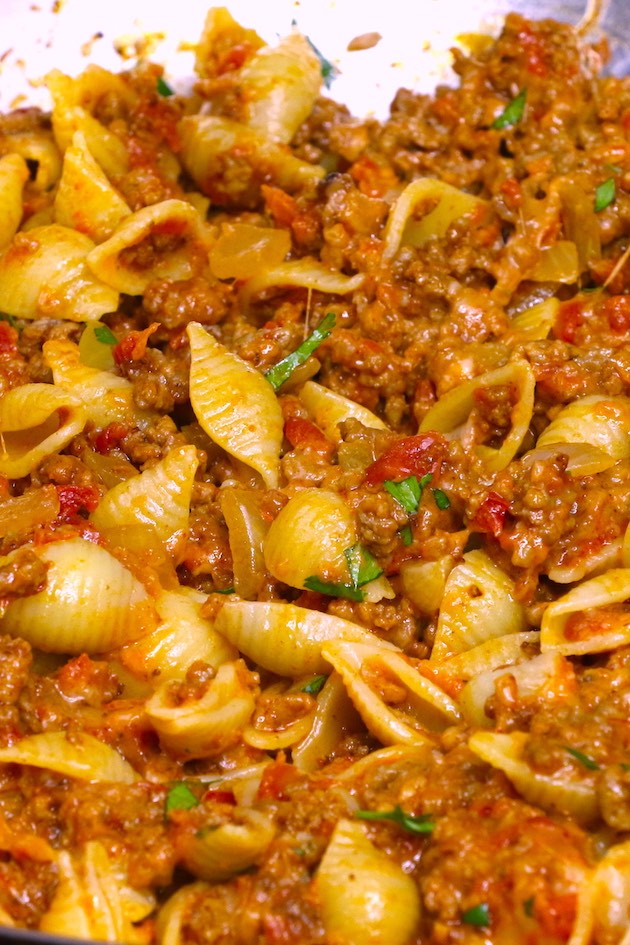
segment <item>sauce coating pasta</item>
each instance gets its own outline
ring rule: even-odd
[[[56,70],[47,77],[53,111],[21,110],[0,117],[0,926],[134,945],[629,945],[630,912],[630,79],[604,77],[605,44],[589,48],[571,26],[508,14],[499,37],[453,53],[458,83],[427,96],[400,90],[386,120],[358,119],[322,93],[322,62],[299,31],[270,45],[222,8],[212,8],[197,46],[195,88],[175,95],[159,66],[144,61],[119,75],[91,65],[75,79]]]

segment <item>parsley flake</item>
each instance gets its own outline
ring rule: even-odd
[[[345,584],[338,582],[332,582],[324,581],[315,576],[308,576],[304,582],[304,588],[311,590],[330,596],[343,598],[358,602],[364,601],[364,594],[360,589],[352,587],[350,584]]]
[[[400,528],[399,534],[402,542],[405,547],[409,547],[413,542],[413,533],[410,525],[408,524]]]
[[[101,324],[94,327],[94,337],[101,343],[112,346],[117,344],[117,339],[116,337],[108,326]]]
[[[220,589],[215,588],[213,593],[217,593],[223,595],[230,595],[235,593],[235,589],[232,585],[231,587]]]
[[[360,543],[357,543],[344,551],[344,555],[346,559],[351,578],[353,588],[359,588],[377,578],[384,572],[374,558]]]
[[[17,319],[13,315],[1,312],[0,313],[0,321],[4,321],[8,323],[11,327],[16,327],[17,323]]]
[[[582,752],[569,746],[564,746],[566,751],[572,756],[580,762],[583,766],[589,770],[600,770],[599,764]]]
[[[616,195],[616,184],[614,178],[611,177],[597,187],[595,191],[594,208],[594,212],[601,212],[615,201]]]
[[[326,682],[328,677],[325,675],[319,675],[311,679],[307,684],[303,686],[301,691],[307,694],[316,695],[321,691]]]
[[[195,807],[199,804],[199,800],[186,782],[176,782],[171,787],[165,799],[165,815],[167,818],[171,811],[176,810],[188,810]]]
[[[311,40],[309,37],[306,37],[308,43],[311,48],[320,61],[320,65],[321,73],[324,84],[327,89],[330,89],[332,83],[339,73],[339,71],[320,51]]]
[[[527,95],[527,90],[523,89],[518,94],[505,108],[501,114],[493,121],[491,128],[499,130],[518,124],[522,119],[524,114]]]
[[[335,325],[336,318],[334,313],[328,313],[321,322],[299,347],[265,372],[265,376],[274,389],[278,390],[298,367],[305,363],[317,348],[331,333]]]
[[[175,95],[174,91],[161,76],[157,78],[156,86],[157,92],[164,97],[169,97]]]
[[[359,810],[355,811],[354,816],[359,819],[370,821],[392,821],[409,832],[419,834],[431,834],[435,828],[435,823],[430,815],[411,815],[404,812],[400,806],[396,805],[393,810],[387,811],[381,811]]]
[[[439,510],[445,510],[449,508],[451,504],[450,500],[446,494],[441,490],[436,488],[431,490],[436,504]]]
[[[400,505],[410,514],[414,513],[417,511],[422,495],[422,489],[418,479],[414,474],[401,481],[385,480],[383,484],[385,488]]]
[[[535,900],[534,896],[532,896],[522,902],[524,914],[530,918],[534,917],[535,913],[534,904],[535,906]]]
[[[489,907],[487,903],[481,903],[461,913],[462,915],[462,921],[470,925],[478,927],[486,927],[490,925],[491,920]]]

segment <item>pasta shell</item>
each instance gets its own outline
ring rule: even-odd
[[[317,708],[308,734],[299,742],[293,745],[291,754],[293,764],[301,771],[316,772],[347,733],[361,730],[361,719],[348,695],[342,679],[338,673],[332,673],[328,678],[317,698]]]
[[[593,780],[569,781],[565,770],[554,776],[535,772],[523,758],[523,750],[529,737],[527,733],[519,732],[504,734],[483,731],[474,733],[469,740],[469,748],[483,760],[504,772],[516,789],[525,799],[549,812],[567,814],[575,818],[579,823],[586,824],[593,821],[598,816],[598,805]]]
[[[131,214],[131,210],[120,194],[113,186],[89,150],[84,132],[78,131],[73,135],[72,145],[65,151],[62,173],[54,200],[55,222],[87,234],[96,244],[109,238],[122,219]]]
[[[18,229],[23,215],[22,196],[23,186],[30,176],[25,159],[18,154],[6,154],[0,158],[0,251],[9,245]]]
[[[186,327],[191,349],[190,400],[197,420],[211,439],[230,454],[259,472],[267,488],[276,488],[278,481],[279,457],[283,434],[283,419],[281,410],[272,387],[260,373],[221,344],[197,323],[193,322]]]
[[[516,684],[519,700],[532,699],[544,691],[547,702],[553,699],[554,692],[566,697],[566,687],[567,675],[565,659],[559,654],[544,653],[519,663],[483,671],[473,677],[463,688],[458,701],[465,719],[473,728],[487,728],[493,726],[493,721],[486,713],[487,700],[495,694],[495,684],[500,677],[509,674]]]
[[[46,587],[41,592],[12,601],[0,622],[0,631],[22,637],[35,646],[47,652],[72,654],[104,652],[153,629],[157,622],[157,615],[145,587],[112,555],[95,543],[78,538],[51,543],[35,549],[38,556],[48,567]]]
[[[166,902],[160,909],[156,921],[156,932],[158,945],[181,945],[182,939],[182,930],[188,917],[195,909],[200,899],[205,898],[204,894],[210,890],[208,884],[199,881],[179,888]]]
[[[555,322],[560,305],[559,300],[555,297],[551,297],[524,310],[511,318],[511,331],[528,340],[542,340],[547,338]]]
[[[538,438],[536,450],[566,443],[588,445],[591,450],[569,456],[568,471],[575,476],[591,475],[610,467],[619,460],[630,458],[630,439],[627,434],[630,427],[630,398],[621,396],[611,397],[593,395],[576,400],[564,407]]]
[[[304,490],[293,496],[280,512],[271,525],[264,544],[264,559],[268,571],[279,580],[293,587],[302,588],[308,576],[316,576],[325,581],[342,582],[349,580],[348,564],[344,552],[357,542],[357,534],[352,514],[343,498],[337,493],[315,488]]]
[[[630,610],[625,603],[630,597],[630,569],[614,569],[583,582],[549,605],[544,612],[541,625],[541,649],[568,655],[601,652],[614,649],[630,643]]]
[[[302,387],[299,392],[299,397],[318,427],[323,430],[327,437],[334,442],[340,442],[341,438],[339,424],[351,418],[357,419],[366,427],[376,429],[387,429],[385,423],[368,409],[346,397],[324,387],[309,379]]]
[[[111,237],[91,250],[87,257],[87,264],[95,275],[104,283],[119,291],[131,295],[142,295],[152,280],[159,279],[185,280],[193,277],[203,269],[207,261],[207,237],[199,213],[187,200],[168,199],[142,208],[121,220]]]
[[[465,679],[469,679],[486,670],[491,670],[519,662],[524,658],[527,647],[537,647],[540,641],[540,633],[536,631],[523,631],[489,639],[470,649],[449,657],[439,663],[440,671]]]
[[[254,709],[256,692],[252,677],[241,660],[221,664],[205,691],[199,698],[190,698],[183,702],[172,697],[171,684],[165,682],[148,701],[145,708],[147,717],[158,733],[161,743],[178,758],[186,759],[211,757],[238,741],[243,728],[250,718]]]
[[[17,233],[14,239],[0,256],[0,294],[3,311],[16,317],[30,319],[45,317],[79,322],[97,320],[103,315],[117,310],[119,295],[117,291],[93,275],[85,262],[94,245],[88,236],[57,224],[50,224],[29,229],[27,233]]]
[[[455,564],[454,556],[448,555],[434,561],[414,560],[404,563],[400,568],[401,581],[405,594],[420,611],[427,615],[434,615],[438,611],[444,595],[446,581]]]
[[[446,581],[443,600],[440,609],[431,660],[441,660],[475,646],[486,640],[524,630],[525,618],[523,608],[513,597],[513,582],[484,552],[476,550],[464,554],[464,560],[453,568]]]
[[[132,767],[115,749],[86,733],[68,733],[59,731],[49,732],[28,736],[10,746],[0,749],[0,762],[27,765],[45,769],[82,780],[131,784],[139,778]]]
[[[312,727],[316,704],[309,695],[303,692],[303,681],[300,680],[288,686],[285,682],[273,683],[260,692],[251,722],[245,726],[242,737],[244,742],[252,747],[267,751],[273,751],[288,748],[306,736]]]
[[[368,631],[346,620],[284,602],[243,602],[231,601],[224,604],[215,621],[215,628],[237,647],[239,651],[259,665],[281,676],[295,677],[328,672],[329,666],[321,651],[326,641],[345,640],[354,643],[370,643],[386,649],[396,649],[393,645],[378,639]]]
[[[48,384],[34,384],[12,388],[0,398],[0,474],[9,478],[20,478],[34,471],[45,457],[64,448],[84,428],[87,418],[85,409],[73,396]]]
[[[594,941],[614,941],[621,945],[626,945],[630,940],[630,927],[627,922],[630,909],[630,842],[626,841],[621,843],[616,843],[608,849],[596,866],[594,871],[585,877],[578,899],[578,907],[576,919],[568,945],[589,945]]]
[[[474,378],[448,391],[427,412],[420,425],[419,432],[438,431],[450,438],[459,438],[464,445],[472,447],[490,471],[498,471],[506,467],[516,454],[529,428],[533,412],[535,384],[535,378],[531,366],[525,361],[515,360],[502,367]],[[472,442],[466,424],[475,403],[475,395],[478,390],[497,386],[509,386],[515,390],[517,397],[511,411],[511,427],[499,449]]]
[[[408,945],[417,930],[421,912],[419,892],[413,879],[403,872],[402,868],[369,841],[364,826],[358,822],[342,819],[338,823],[319,867],[315,882],[327,939],[340,945]]]
[[[187,532],[194,479],[199,462],[197,448],[191,445],[172,448],[163,459],[139,474],[115,486],[104,495],[91,516],[92,522],[99,528],[104,528],[137,524],[151,526],[166,546],[170,547],[177,537],[181,537]]]
[[[207,663],[216,669],[223,663],[238,658],[238,652],[201,614],[202,606],[207,597],[191,588],[182,586],[178,591],[163,591],[154,603],[161,621],[158,627],[146,636],[122,647],[118,654],[121,662],[128,670],[141,679],[159,684],[170,679],[183,679],[190,665],[197,660]]]
[[[282,263],[261,271],[257,275],[246,281],[240,293],[241,304],[247,308],[252,298],[259,293],[271,287],[299,287],[329,294],[344,295],[356,292],[363,284],[366,278],[362,272],[351,277],[327,267],[312,257],[303,258]]]
[[[419,178],[406,186],[398,198],[390,211],[384,235],[383,260],[390,260],[404,242],[420,248],[432,237],[444,237],[453,222],[463,216],[470,214],[487,205],[486,201],[460,190],[445,182],[434,178]],[[432,209],[418,220],[413,218],[417,208],[423,205],[433,205]]]
[[[193,836],[184,839],[181,846],[183,865],[195,876],[204,880],[216,882],[225,881],[257,864],[269,846],[275,835],[275,828],[271,819],[264,813],[251,809],[235,808],[234,821],[215,827],[203,828]]]
[[[551,246],[540,248],[538,259],[534,267],[527,274],[528,279],[535,282],[553,282],[567,284],[575,284],[579,278],[581,270],[576,243],[570,240],[558,240]]]
[[[339,642],[329,642],[322,647],[322,654],[341,676],[351,699],[369,731],[385,745],[410,744],[429,741],[431,732],[441,732],[450,724],[455,724],[460,718],[460,713],[454,701],[434,683],[420,674],[417,670],[401,653],[366,644]]]
[[[89,419],[98,427],[103,428],[114,422],[131,423],[143,414],[135,406],[133,398],[133,385],[125,378],[116,375],[107,370],[102,370],[82,364],[79,346],[69,340],[61,339],[52,339],[44,342],[43,351],[46,361],[52,372],[55,385],[70,394],[82,403]]]

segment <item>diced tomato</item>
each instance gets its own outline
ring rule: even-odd
[[[394,171],[388,164],[378,162],[364,153],[350,168],[350,174],[361,192],[372,197],[382,197],[398,185],[398,180]]]
[[[520,183],[516,178],[507,178],[500,186],[500,192],[504,199],[506,204],[510,209],[515,210],[521,206],[523,201],[523,195]]]
[[[621,334],[628,332],[630,329],[630,295],[616,295],[603,300],[597,309],[606,317],[612,331]]]
[[[298,213],[298,208],[295,198],[279,188],[263,184],[261,187],[261,191],[264,198],[267,210],[271,215],[276,225],[280,227],[289,228],[293,222]]]
[[[548,67],[545,61],[544,48],[539,37],[533,31],[529,26],[523,25],[518,34],[519,41],[526,58],[526,67],[527,71],[534,75],[544,78],[548,73]]]
[[[477,511],[472,522],[474,528],[478,531],[487,533],[493,535],[495,538],[499,536],[504,527],[506,515],[509,511],[509,503],[501,496],[494,492],[490,492]]]
[[[203,798],[204,801],[212,801],[218,803],[223,803],[232,805],[236,805],[236,798],[232,791],[222,790],[209,790],[204,793]]]
[[[156,322],[151,324],[148,328],[141,331],[133,330],[120,341],[113,349],[113,357],[117,364],[130,360],[139,360],[143,358],[146,351],[148,340],[151,334],[155,332],[160,325]]]
[[[59,518],[63,521],[69,522],[74,520],[80,511],[92,512],[97,507],[100,497],[98,490],[92,486],[86,486],[67,485],[63,486],[56,486],[57,493],[59,498],[60,508]]]
[[[288,799],[287,791],[290,786],[301,780],[301,776],[298,770],[294,766],[283,761],[279,760],[265,768],[258,791],[258,797],[262,799],[267,798],[272,798],[278,800],[284,800]]]
[[[119,446],[120,442],[127,434],[129,428],[118,422],[113,422],[97,434],[94,441],[95,448],[99,453],[104,454]]]
[[[572,344],[575,340],[577,329],[583,325],[585,321],[585,301],[580,299],[572,299],[561,304],[559,308],[554,327],[554,333],[558,339]]]
[[[387,480],[398,481],[412,475],[421,477],[429,473],[434,474],[440,470],[446,448],[446,440],[441,434],[432,432],[403,438],[393,444],[373,463],[368,468],[365,477],[367,484],[375,486]]]
[[[16,329],[6,321],[0,321],[0,354],[16,354],[18,350],[17,347],[18,333]]]
[[[303,450],[311,450],[326,456],[331,456],[334,450],[334,445],[316,425],[309,420],[301,417],[288,417],[284,425],[284,433],[291,446]]]

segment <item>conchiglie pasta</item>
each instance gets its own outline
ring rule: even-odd
[[[334,442],[339,442],[341,438],[339,424],[351,418],[359,421],[365,426],[372,429],[387,429],[386,424],[370,410],[344,396],[333,391],[309,379],[301,388],[298,395],[316,424]]]
[[[249,720],[254,709],[257,688],[254,678],[247,670],[242,660],[235,660],[221,665],[202,693],[198,697],[190,696],[182,701],[178,695],[178,682],[164,683],[146,703],[146,715],[158,734],[162,745],[175,755],[183,760],[212,757],[239,741],[243,727]]]
[[[361,287],[366,277],[361,272],[353,276],[348,276],[327,267],[311,256],[282,263],[274,267],[261,270],[258,274],[246,281],[240,292],[241,303],[247,307],[254,296],[266,289],[274,287],[298,287],[330,294],[344,295],[353,293]]]
[[[299,159],[284,145],[267,139],[256,131],[239,122],[214,115],[184,116],[178,127],[182,147],[181,152],[182,163],[201,191],[219,206],[233,205],[255,207],[259,199],[261,181],[272,183],[291,193],[314,184],[325,176],[324,168]],[[232,169],[228,179],[225,174],[228,165]]]
[[[269,524],[263,515],[261,497],[259,492],[231,486],[220,489],[219,497],[220,508],[228,528],[229,541],[232,561],[235,592],[244,600],[256,600],[265,580],[265,565],[263,553],[263,547]]]
[[[453,222],[463,216],[469,215],[486,206],[486,202],[443,181],[432,178],[419,178],[406,186],[390,211],[384,235],[383,259],[388,260],[394,256],[402,244],[406,243],[416,246],[423,246],[431,237],[443,237]],[[431,207],[419,220],[414,218],[417,207]]]
[[[46,732],[25,737],[9,746],[0,750],[0,763],[8,763],[21,764],[49,770],[71,777],[83,780],[112,782],[129,784],[139,779],[134,769],[116,750],[88,733],[68,733],[62,732]]]
[[[588,824],[596,818],[599,810],[592,772],[584,771],[584,775],[578,781],[563,768],[556,774],[541,773],[532,768],[523,755],[529,735],[520,731],[507,734],[479,731],[469,738],[469,748],[490,765],[503,771],[519,793],[529,802],[539,806],[550,813],[559,813],[572,816],[581,824]]]
[[[516,335],[533,341],[547,338],[555,322],[560,305],[559,299],[552,297],[535,304],[512,317],[510,323],[511,329]]]
[[[626,603],[630,597],[630,569],[613,569],[603,574],[583,582],[549,605],[544,612],[541,625],[541,649],[566,655],[604,652],[630,643],[630,609]]]
[[[263,267],[274,267],[282,262],[290,249],[291,243],[289,232],[285,230],[237,222],[222,224],[220,234],[212,244],[209,255],[209,262],[212,273],[219,279],[246,279],[252,277]]]
[[[44,545],[34,551],[48,568],[46,586],[41,592],[12,601],[0,622],[0,631],[22,637],[46,652],[76,654],[86,652],[90,654],[102,653],[152,630],[157,625],[157,616],[153,603],[143,585],[117,559],[97,544],[78,537]]]
[[[161,622],[151,633],[122,647],[118,654],[120,661],[128,670],[141,679],[158,685],[167,680],[182,679],[193,662],[199,660],[217,669],[222,663],[236,659],[238,654],[235,648],[220,634],[214,629],[211,622],[203,617],[200,610],[207,597],[192,588],[182,586],[176,591],[164,591],[155,601],[155,606]]]
[[[308,576],[315,576],[324,581],[343,582],[349,581],[348,563],[344,553],[357,542],[356,527],[351,513],[344,499],[336,493],[320,489],[306,489],[293,496],[273,521],[264,543],[264,556],[267,569],[277,579],[296,588],[302,588]]]
[[[273,388],[260,373],[221,344],[197,323],[193,322],[186,327],[191,349],[190,400],[197,420],[211,439],[229,453],[259,472],[268,488],[276,488],[278,480],[279,457],[283,433],[283,417]]]
[[[64,339],[51,339],[43,343],[44,357],[52,372],[55,386],[80,400],[87,415],[95,426],[104,427],[113,422],[132,423],[144,417],[144,413],[136,408],[133,397],[133,386],[130,381],[107,370],[90,367],[82,362],[80,348],[74,342]]]
[[[200,881],[180,887],[161,907],[156,918],[156,933],[158,945],[181,945],[182,939],[182,930],[189,917],[194,914],[199,904],[206,899],[212,888],[206,883]]]
[[[122,219],[131,214],[131,210],[121,195],[114,187],[90,152],[83,132],[78,131],[73,135],[72,145],[65,151],[62,173],[54,200],[55,222],[86,234],[97,244],[109,238]]]
[[[561,452],[560,445],[565,444],[581,444],[591,448],[574,454],[570,454],[567,469],[574,476],[592,475],[610,467],[619,460],[630,458],[630,438],[627,433],[630,428],[630,398],[622,396],[612,397],[593,395],[577,399],[562,409],[537,439],[537,450],[556,446],[556,452]]]
[[[96,277],[115,290],[132,295],[141,295],[152,280],[169,278],[183,281],[199,273],[205,267],[208,245],[202,221],[197,210],[188,201],[169,199],[143,208],[123,218],[109,238],[92,249],[87,256],[87,264]]]
[[[445,434],[449,439],[458,438],[466,448],[470,448],[482,459],[489,470],[498,471],[506,467],[516,454],[526,435],[533,415],[535,379],[531,366],[524,360],[515,360],[504,366],[474,378],[448,391],[427,412],[420,425],[420,432],[434,430]],[[500,446],[496,447],[477,442],[474,427],[471,423],[477,397],[483,390],[494,387],[508,387],[512,401],[510,412],[510,428],[506,433]]]
[[[250,659],[269,670],[283,676],[296,677],[308,674],[329,672],[329,664],[320,652],[325,641],[345,640],[354,643],[371,643],[387,649],[396,649],[393,645],[378,639],[368,631],[344,619],[284,602],[250,602],[230,601],[223,606],[215,621],[215,628]]]
[[[46,456],[67,446],[75,436],[83,430],[88,416],[83,405],[71,394],[47,384],[34,384],[12,388],[0,400],[0,474],[10,478],[20,478],[34,471]]]
[[[193,484],[199,461],[196,446],[186,445],[171,449],[164,458],[142,472],[109,490],[102,498],[91,517],[94,524],[102,530],[111,527],[138,524],[152,527],[167,547],[175,547],[176,540],[185,537],[188,525]]]
[[[292,747],[292,761],[299,770],[310,772],[317,771],[320,765],[329,755],[346,734],[361,729],[361,718],[348,695],[341,676],[334,671],[328,678],[317,697],[317,705],[310,729],[303,739]]]
[[[451,570],[446,580],[431,657],[431,660],[440,660],[474,647],[486,640],[524,630],[525,620],[523,607],[513,597],[514,583],[483,551],[471,551],[464,555],[463,561]]]
[[[52,224],[31,229],[26,233],[18,233],[0,256],[0,294],[3,311],[16,317],[30,319],[45,317],[81,322],[97,320],[104,314],[116,311],[119,297],[118,291],[100,280],[87,266],[87,258],[94,245],[88,236],[58,224]]]
[[[257,699],[256,706],[251,720],[243,729],[243,741],[252,747],[267,751],[275,751],[290,747],[308,734],[313,723],[317,703],[309,694],[303,691],[303,680],[299,680],[290,685],[285,682],[276,682],[262,690]]]
[[[18,154],[8,154],[0,157],[0,251],[9,245],[17,230],[23,215],[22,196],[23,187],[29,176],[28,167],[24,159]]]
[[[315,886],[319,900],[327,939],[339,945],[408,945],[417,930],[421,913],[419,892],[414,880],[403,872],[402,868],[369,841],[364,825],[343,818],[338,822],[317,872]]]
[[[612,845],[597,864],[593,872],[586,877],[579,895],[576,919],[568,945],[589,945],[594,941],[613,941],[618,945],[625,945],[630,939],[630,926],[627,921],[630,914],[630,842],[626,841]]]
[[[234,819],[217,827],[203,828],[192,836],[185,837],[180,846],[182,863],[190,873],[200,879],[215,882],[224,881],[241,872],[257,864],[269,846],[275,834],[275,827],[270,817],[263,812],[252,809],[237,807],[234,812]]]
[[[341,676],[351,699],[369,731],[385,745],[421,743],[431,741],[431,732],[439,732],[460,720],[460,712],[451,698],[433,682],[423,676],[402,654],[373,645],[331,641],[323,645],[322,654]]]

